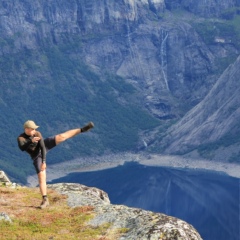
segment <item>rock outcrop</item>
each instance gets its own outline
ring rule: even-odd
[[[197,231],[189,224],[179,219],[159,213],[156,213],[135,208],[131,208],[121,205],[111,205],[106,193],[101,190],[94,188],[90,188],[80,184],[62,183],[49,185],[48,187],[68,196],[68,204],[72,207],[89,205],[94,207],[95,217],[90,222],[91,225],[96,226],[106,223],[111,223],[112,229],[126,229],[126,233],[121,236],[119,240],[129,239],[130,240],[155,240],[159,239],[166,240],[171,240],[175,239],[184,240],[201,240],[201,238]]]
[[[147,211],[137,208],[132,208],[122,205],[113,205],[111,204],[107,193],[97,188],[84,186],[84,185],[73,183],[59,183],[57,184],[49,184],[48,188],[55,190],[61,194],[67,195],[67,202],[70,207],[85,206],[92,206],[94,209],[94,218],[90,220],[89,224],[93,226],[99,226],[106,223],[111,225],[111,229],[125,229],[119,240],[156,240],[160,239],[165,240],[171,240],[175,239],[184,240],[202,240],[202,238],[193,226],[179,219],[164,214]],[[0,183],[4,183],[8,180],[8,186],[16,188],[16,185],[11,183],[6,174],[2,171],[0,171],[1,174]],[[4,212],[0,212],[0,221],[3,220],[10,222],[12,222],[11,218]]]
[[[0,183],[3,184],[7,185],[11,185],[12,183],[8,176],[7,175],[4,171],[0,171]]]

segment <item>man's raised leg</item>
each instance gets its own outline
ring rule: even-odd
[[[62,142],[79,134],[87,131],[94,127],[94,124],[91,122],[90,121],[87,125],[81,128],[69,130],[63,133],[59,134],[55,136],[56,145],[57,145]]]

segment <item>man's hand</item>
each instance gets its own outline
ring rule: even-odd
[[[33,143],[38,142],[40,139],[40,137],[33,137],[32,140]]]
[[[43,162],[41,166],[41,171],[44,171],[46,168],[46,162]]]

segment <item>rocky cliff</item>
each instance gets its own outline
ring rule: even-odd
[[[68,195],[68,204],[72,207],[89,205],[94,207],[95,217],[88,223],[94,226],[99,226],[105,223],[111,223],[111,228],[116,229],[120,229],[122,228],[127,229],[127,233],[123,234],[119,239],[123,240],[125,239],[134,240],[147,240],[162,239],[171,240],[175,239],[190,240],[199,240],[202,238],[192,226],[181,220],[164,214],[150,212],[135,208],[130,208],[123,205],[111,205],[106,193],[98,189],[93,188],[89,188],[83,185],[77,184],[69,184],[65,183],[63,184],[55,184],[48,186],[52,189],[57,190],[59,193]]]
[[[144,240],[145,239],[153,240],[158,239],[171,240],[175,239],[190,240],[200,240],[202,239],[196,230],[189,224],[179,219],[162,214],[135,208],[131,208],[121,205],[112,205],[108,197],[107,193],[99,189],[78,184],[63,183],[48,185],[49,189],[56,191],[61,194],[67,196],[67,205],[72,208],[81,207],[87,207],[93,209],[93,213],[94,217],[86,224],[95,228],[105,225],[106,227],[108,224],[108,232],[112,234],[105,234],[104,238],[98,237],[93,239],[113,239],[111,235],[122,229],[123,230],[122,234],[115,235],[114,239]],[[9,209],[13,209],[11,198],[15,195],[15,199],[20,200],[22,196],[18,198],[15,191],[22,192],[20,195],[24,194],[27,195],[26,189],[11,183],[5,173],[1,170],[0,186],[0,190],[4,197],[0,197],[0,228],[2,229],[0,235],[1,237],[6,236],[1,225],[1,220],[13,224],[13,221],[17,222],[19,217],[18,210],[19,204],[16,204],[14,212]],[[59,199],[58,195],[53,197],[53,202],[57,202]],[[55,203],[54,209],[58,208]],[[8,186],[4,188],[3,183]],[[24,220],[20,220],[23,225]],[[21,237],[25,237],[24,232]],[[88,240],[90,236],[85,236]],[[35,224],[37,223],[37,219],[35,219]],[[8,198],[8,194],[10,194],[9,200]],[[35,211],[39,211],[36,208]]]

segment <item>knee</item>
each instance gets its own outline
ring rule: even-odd
[[[64,134],[59,134],[55,136],[56,145],[66,140],[67,139]]]
[[[46,178],[46,174],[45,170],[40,172],[39,173],[38,175],[39,183],[45,182]]]

